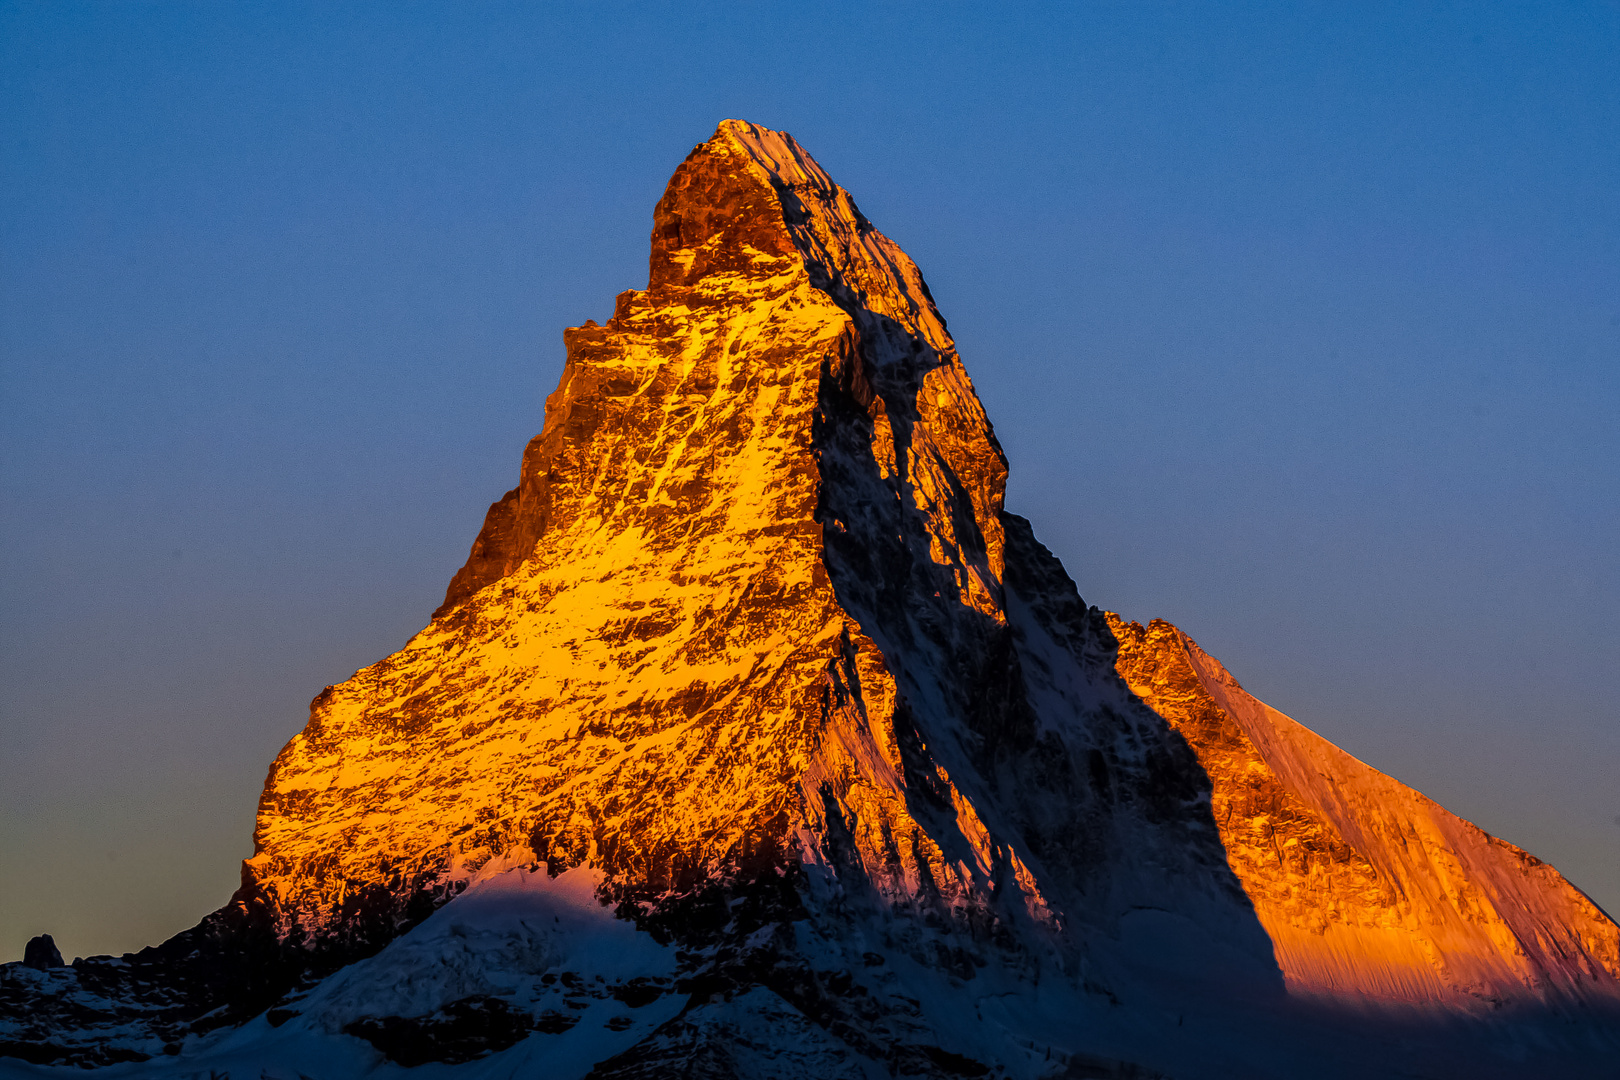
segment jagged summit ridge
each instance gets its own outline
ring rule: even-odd
[[[915,263],[862,215],[850,197],[788,134],[728,119],[676,172],[654,212],[647,291],[621,293],[610,328],[631,310],[628,305],[660,303],[673,289],[688,287],[714,273],[734,279],[757,276],[763,260],[800,260],[807,276],[869,334],[884,335],[891,325],[917,338],[936,353],[954,355],[954,344]],[[449,585],[440,616],[491,581],[513,571],[531,552],[543,529],[539,499],[520,485],[495,504],[466,564]],[[977,405],[964,372],[956,391]],[[526,454],[522,475],[534,472]]]
[[[842,302],[854,317],[873,316],[889,319],[939,353],[954,352],[954,345],[923,278],[912,260],[893,242],[870,224],[847,193],[785,132],[776,132],[739,120],[724,121],[717,131],[767,175],[784,208],[784,220],[816,283]]]

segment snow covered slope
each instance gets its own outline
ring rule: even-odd
[[[1278,961],[1293,993],[1353,993],[1390,1001],[1433,1002],[1489,1009],[1517,1001],[1579,1004],[1620,998],[1620,928],[1552,867],[1446,811],[1433,801],[1368,766],[1245,692],[1223,667],[1177,628],[1158,620],[1146,628],[1109,616],[1121,646],[1118,667],[1133,689],[1190,741],[1212,781],[1214,810],[1228,857],[1274,944]]]
[[[558,875],[492,860],[464,892],[371,958],[356,962],[243,1024],[185,1037],[172,1052],[97,1070],[107,1080],[418,1078],[597,1080],[678,1077],[880,1080],[885,1077],[1204,1078],[1361,1080],[1369,1076],[1502,1080],[1523,1077],[1611,1077],[1620,1039],[1588,1018],[1514,1010],[1506,1022],[1414,1010],[1373,1014],[1299,1008],[1275,997],[1205,931],[1162,909],[1133,914],[1075,973],[1002,950],[986,950],[963,966],[923,948],[905,915],[847,901],[829,913],[827,892],[810,884],[798,917],[785,921],[755,904],[732,909],[727,930],[694,952],[711,962],[742,945],[748,962],[695,967],[689,951],[635,925],[598,901],[601,872],[577,868]],[[85,1075],[80,1068],[38,1066],[0,1057],[0,1080]]]
[[[226,907],[158,949],[43,971],[11,966],[0,980],[0,1050],[38,1065],[106,1065],[112,1075],[411,1076],[1013,1077],[1434,1075],[1467,1060],[1475,1076],[1509,1075],[1527,1048],[1568,1075],[1600,1075],[1612,978],[1563,993],[1580,964],[1545,969],[1559,990],[1514,1001],[1511,1024],[1453,1007],[1455,995],[1379,994],[1407,1009],[1393,1028],[1289,990],[1366,988],[1361,968],[1306,982],[1266,898],[1294,888],[1286,865],[1271,873],[1211,811],[1212,760],[1168,701],[1157,714],[1116,673],[1116,636],[1022,519],[1002,509],[1007,463],[918,269],[788,135],[729,120],[681,165],[655,211],[648,289],[622,293],[611,321],[567,330],[568,361],[512,491],[495,504],[432,622],[399,652],[322,692],[269,774],[241,889]],[[1599,921],[1563,924],[1551,899],[1540,927],[1611,942]],[[1385,888],[1371,862],[1357,888]],[[1507,938],[1456,937],[1507,949]]]

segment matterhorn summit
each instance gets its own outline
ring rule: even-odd
[[[655,209],[648,287],[620,294],[611,320],[566,330],[566,366],[511,491],[494,504],[432,622],[400,650],[314,698],[308,723],[272,764],[239,892],[195,928],[142,953],[62,963],[42,944],[0,979],[0,1078],[102,1068],[107,1076],[636,1078],[1614,1076],[1620,1056],[1620,928],[1550,866],[1470,825],[1256,700],[1176,627],[1126,623],[1083,602],[1062,566],[1003,503],[1007,463],[919,269],[788,134],[729,119],[679,166]]]

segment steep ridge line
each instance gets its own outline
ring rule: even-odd
[[[1173,625],[1156,619],[1146,628],[1109,614],[1109,624],[1120,643],[1118,670],[1135,692],[1188,738],[1213,783],[1213,810],[1231,863],[1274,943],[1279,963],[1295,993],[1354,992],[1388,1000],[1460,1002],[1492,1007],[1529,998],[1576,1001],[1614,996],[1620,976],[1620,927],[1552,867],[1450,813],[1423,795],[1372,768],[1247,693],[1216,660]]]

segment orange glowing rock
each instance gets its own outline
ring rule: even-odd
[[[567,331],[568,361],[541,433],[525,451],[519,486],[496,504],[433,622],[398,653],[317,697],[308,726],[277,758],[264,794],[249,873],[289,930],[319,934],[365,903],[399,913],[415,889],[449,890],[492,859],[542,860],[556,870],[587,862],[640,891],[680,890],[719,873],[824,856],[828,812],[845,823],[862,868],[895,898],[930,888],[961,898],[1010,871],[1034,912],[1045,904],[1014,847],[995,844],[942,763],[928,762],[968,857],[950,857],[908,810],[894,676],[863,623],[842,605],[824,563],[829,534],[852,530],[827,504],[828,431],[842,425],[856,442],[853,464],[888,506],[896,553],[920,553],[944,595],[1003,630],[1001,504],[1006,467],[977,398],[917,269],[787,135],[729,120],[678,169],[656,211],[648,290],[622,293],[611,321]],[[903,353],[886,375],[861,357],[887,346]],[[897,446],[890,408],[901,408],[904,443]]]

